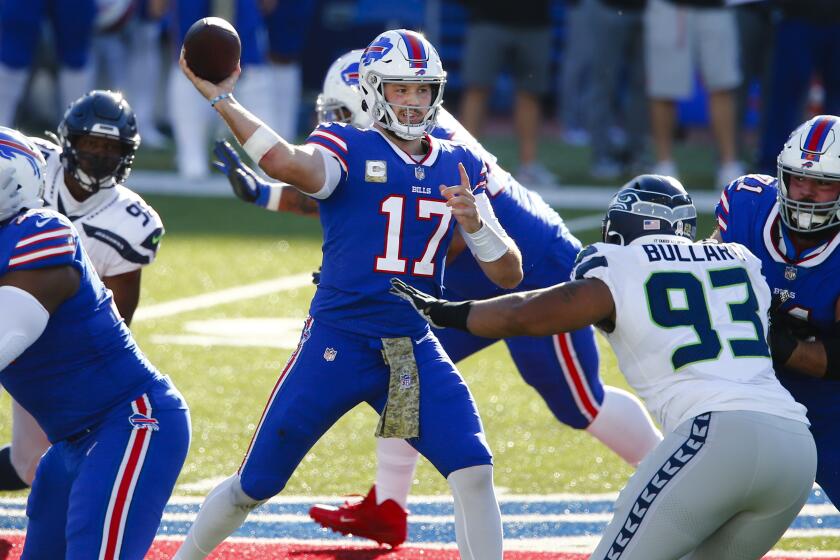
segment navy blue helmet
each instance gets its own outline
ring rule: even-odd
[[[619,189],[609,206],[602,225],[602,238],[605,243],[621,245],[628,245],[641,238],[650,238],[650,242],[655,242],[656,237],[677,236],[693,240],[696,233],[696,209],[691,198],[678,180],[672,177],[656,175],[640,175],[631,180]]]
[[[101,90],[94,90],[77,99],[68,107],[58,128],[58,137],[62,149],[61,160],[65,170],[73,176],[86,191],[94,192],[123,183],[129,174],[140,140],[134,112],[121,93]],[[119,154],[109,154],[86,152],[78,149],[78,139],[88,136],[109,139],[119,142]]]

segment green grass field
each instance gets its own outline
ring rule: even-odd
[[[184,334],[187,322],[214,319],[286,317],[303,321],[315,287],[310,286],[161,318],[137,321],[132,328],[141,346],[155,365],[173,378],[191,406],[193,427],[192,447],[178,485],[225,476],[237,469],[271,389],[291,350],[262,347],[206,346],[153,343],[154,336]],[[141,307],[316,269],[320,262],[320,227],[316,220],[266,212],[234,200],[151,196],[146,199],[160,212],[168,230],[157,262],[144,271]],[[584,433],[560,425],[549,412],[538,395],[520,379],[503,345],[496,344],[459,364],[476,397],[496,460],[496,484],[500,491],[519,494],[573,492],[615,492],[621,488],[631,471],[617,456]],[[351,411],[317,444],[290,481],[286,492],[293,494],[341,494],[366,491],[374,477],[374,431],[378,418],[365,404]],[[415,494],[449,493],[444,479],[426,462],[422,460],[413,483]],[[782,547],[809,550],[840,549],[838,539],[802,539],[780,543]],[[627,388],[617,370],[612,352],[601,340],[604,382]],[[8,395],[0,403],[0,438],[10,439]],[[699,231],[710,232],[711,217],[703,216]],[[594,241],[596,230],[580,232],[584,241]],[[179,488],[175,492],[182,495],[207,493]],[[580,212],[564,212],[567,218],[579,216]]]

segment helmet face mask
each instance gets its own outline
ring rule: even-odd
[[[70,174],[86,192],[95,193],[104,188],[111,188],[124,182],[129,175],[140,140],[134,113],[121,94],[109,91],[95,90],[78,99],[69,106],[58,128],[58,135],[62,150],[61,159],[65,172]],[[118,149],[109,148],[101,139],[111,140]]]
[[[777,160],[778,172],[778,198],[781,220],[787,228],[800,234],[831,231],[840,226],[840,196],[828,201],[818,202],[806,199],[798,200],[791,196],[792,177],[817,180],[822,183],[836,182],[840,186],[840,119],[834,116],[822,115],[811,119],[797,128],[791,135],[785,144]],[[836,191],[840,194],[840,187]]]
[[[602,240],[606,243],[621,245],[648,243],[673,242],[674,238],[681,238],[693,241],[696,234],[696,208],[682,185],[675,178],[655,175],[642,175],[631,180],[618,191],[612,200],[602,223]]]
[[[434,127],[442,100],[446,77],[436,50],[421,34],[407,30],[394,30],[380,34],[362,53],[360,68],[360,87],[363,99],[363,107],[372,120],[401,139],[412,140],[420,138]],[[386,99],[386,84],[411,85],[427,84],[431,90],[429,107],[393,104]],[[423,110],[422,117],[413,122],[405,118],[401,120],[399,116],[418,109]]]
[[[318,96],[316,102],[316,110],[319,124],[327,122],[337,122],[351,124],[359,128],[368,128],[372,123],[370,117],[362,108],[362,98],[359,89],[359,65],[363,50],[357,49],[344,54],[334,61],[325,75],[322,92]]]
[[[0,223],[12,218],[24,209],[37,208],[43,206],[44,181],[46,162],[40,151],[22,134],[15,130],[0,126]]]

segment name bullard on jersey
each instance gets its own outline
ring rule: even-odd
[[[672,244],[653,245],[646,244],[642,246],[648,258],[649,262],[654,262],[662,260],[667,261],[680,261],[684,262],[701,261],[715,261],[740,260],[740,257],[731,253],[727,247],[713,244],[705,244],[701,245],[695,244],[682,245]]]

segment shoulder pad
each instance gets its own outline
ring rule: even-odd
[[[86,236],[109,245],[127,261],[142,265],[150,264],[154,259],[165,231],[163,224],[157,212],[137,194],[124,186],[118,186],[118,200],[100,213],[96,213],[79,222]]]
[[[9,270],[25,270],[64,265],[73,263],[78,243],[78,234],[68,219],[62,215],[49,209],[35,209],[27,212],[12,220],[4,229],[9,232],[9,237],[3,242],[10,248],[7,265]]]
[[[603,250],[605,244],[601,243],[595,243],[584,248],[578,253],[572,275],[573,280],[579,280],[586,277],[587,272],[601,267],[608,268],[608,262]]]
[[[346,157],[349,152],[348,141],[354,134],[360,132],[356,128],[350,125],[342,123],[323,123],[314,130],[305,141],[306,144],[312,144],[329,152],[340,160],[346,171]]]
[[[58,145],[48,140],[36,137],[28,137],[31,142],[38,148],[46,160],[49,161],[50,157],[59,155],[62,150]]]
[[[750,174],[739,177],[731,182],[725,189],[727,192],[739,191],[743,190],[757,194],[764,192],[766,190],[772,190],[775,194],[776,184],[776,178],[768,175],[760,174]]]
[[[731,216],[734,208],[747,207],[747,209],[735,211],[736,218],[742,225],[754,215],[753,208],[768,197],[775,199],[777,194],[775,178],[768,175],[753,174],[739,177],[726,186],[715,209],[717,224],[724,241],[729,241],[733,224]]]

